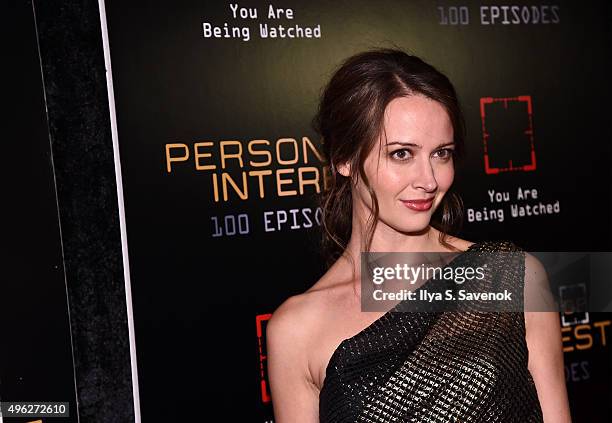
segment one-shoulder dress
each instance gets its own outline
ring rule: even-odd
[[[524,312],[480,312],[464,311],[398,312],[392,309],[353,337],[343,340],[334,352],[326,369],[326,376],[319,397],[319,423],[351,423],[362,422],[377,423],[398,422],[431,423],[504,422],[528,423],[544,421],[534,382],[528,368],[528,351],[525,338]],[[471,245],[467,252],[482,253],[501,251],[519,252],[519,259],[496,262],[496,285],[509,287],[522,293],[524,282],[524,250],[509,241],[489,241]]]

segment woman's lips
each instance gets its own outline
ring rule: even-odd
[[[415,200],[401,200],[404,205],[409,208],[416,211],[425,211],[429,210],[432,206],[434,198],[433,197],[429,199]]]

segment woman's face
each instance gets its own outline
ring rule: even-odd
[[[452,184],[454,176],[453,157],[454,148],[453,137],[453,127],[447,112],[440,103],[420,95],[397,98],[390,102],[385,111],[384,132],[366,159],[364,166],[365,172],[379,202],[379,221],[387,227],[403,233],[421,232],[428,227],[433,213]],[[358,207],[367,213],[366,218],[372,210],[370,196],[361,179],[355,192],[363,207]]]

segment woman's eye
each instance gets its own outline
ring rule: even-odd
[[[445,159],[450,159],[452,156],[455,150],[446,148],[447,149],[442,149],[437,151],[435,154],[438,158]]]
[[[410,158],[411,156],[409,150],[405,149],[400,149],[391,153],[392,158],[399,160],[406,160]]]

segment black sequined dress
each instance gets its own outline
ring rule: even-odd
[[[349,423],[361,422],[376,423],[399,422],[429,423],[506,422],[526,423],[544,421],[535,385],[527,367],[528,351],[525,339],[525,325],[523,312],[396,312],[392,309],[356,335],[341,342],[330,359],[319,398],[319,411],[320,423]],[[497,264],[497,283],[521,290],[524,284],[524,251],[509,241],[474,243],[468,252],[519,251],[521,259]]]

